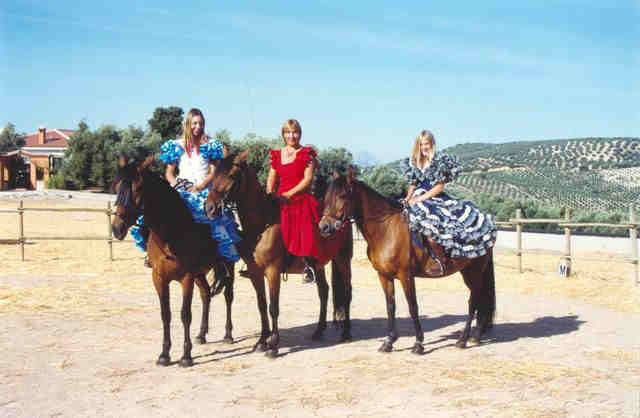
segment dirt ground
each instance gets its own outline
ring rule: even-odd
[[[107,243],[95,241],[34,241],[25,247],[26,262],[20,261],[18,246],[0,243],[0,349],[5,354],[0,357],[0,417],[107,416],[353,416],[392,417],[413,416],[640,417],[640,338],[637,331],[640,317],[640,290],[630,284],[631,265],[583,261],[574,263],[574,275],[565,280],[556,276],[557,256],[525,255],[523,275],[515,271],[515,255],[499,250],[496,255],[497,318],[491,339],[462,351],[453,345],[464,323],[468,293],[458,274],[446,279],[417,281],[418,299],[425,336],[426,355],[418,356],[409,353],[415,337],[401,288],[396,290],[398,321],[401,337],[389,355],[376,352],[386,330],[386,308],[376,275],[365,256],[364,242],[357,242],[353,264],[353,343],[338,344],[340,330],[330,327],[323,342],[310,341],[317,320],[318,304],[315,286],[301,284],[301,276],[293,275],[283,284],[280,314],[281,340],[280,356],[273,360],[251,351],[260,327],[254,292],[248,280],[237,278],[233,316],[235,344],[222,344],[224,329],[224,299],[214,298],[208,344],[194,346],[194,368],[183,369],[174,364],[165,368],[154,365],[161,348],[162,331],[158,301],[151,284],[150,271],[142,266],[142,254],[129,242],[114,244],[115,262],[109,261]],[[25,214],[25,235],[38,236],[106,234],[104,214],[31,212]],[[172,284],[172,360],[178,360],[183,350],[179,284]],[[106,203],[44,199],[25,202],[25,206],[104,207]],[[0,238],[16,236],[16,215],[0,213]],[[201,302],[194,297],[191,334],[195,337],[200,325]],[[0,209],[16,208],[16,201],[0,200]]]

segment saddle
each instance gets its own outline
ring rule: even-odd
[[[411,240],[413,247],[421,250],[423,256],[417,260],[416,267],[416,273],[420,274],[424,274],[430,277],[438,277],[447,275],[447,271],[450,266],[449,259],[446,255],[443,247],[431,239],[416,231],[410,231]]]

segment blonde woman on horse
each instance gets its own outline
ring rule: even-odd
[[[454,181],[462,169],[456,159],[448,155],[437,152],[434,135],[429,130],[424,130],[416,137],[405,175],[409,183],[408,191],[405,199],[410,230],[419,233],[428,238],[431,254],[437,262],[429,274],[437,277],[445,273],[445,260],[456,258],[475,258],[486,254],[487,250],[495,244],[497,230],[493,217],[489,214],[482,213],[472,202],[457,199],[445,193],[445,184]]]
[[[196,222],[210,225],[212,236],[218,244],[217,250],[222,256],[224,260],[215,267],[216,278],[221,283],[230,281],[233,275],[234,263],[240,258],[235,245],[240,239],[235,222],[231,213],[224,213],[212,220],[208,218],[204,211],[204,203],[208,195],[211,182],[215,174],[215,168],[214,161],[222,159],[224,155],[224,146],[219,140],[210,138],[205,132],[205,119],[202,111],[193,107],[187,114],[184,123],[184,134],[182,138],[167,141],[162,145],[160,158],[166,165],[165,178],[179,194],[191,212],[193,217]],[[146,251],[146,238],[143,223],[143,219],[139,219],[136,226],[131,228],[131,233],[138,247]],[[224,288],[220,285],[217,289]]]

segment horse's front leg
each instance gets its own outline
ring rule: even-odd
[[[257,264],[252,260],[245,260],[247,263],[247,267],[250,279],[256,294],[257,304],[261,320],[261,334],[253,349],[262,352],[267,351],[267,340],[271,334],[269,321],[267,311],[267,302],[264,275],[264,270],[257,266]]]
[[[424,348],[423,344],[424,338],[424,333],[419,318],[415,284],[415,278],[409,274],[403,274],[398,276],[403,287],[410,314],[414,324],[416,340],[412,349],[412,353],[417,354],[424,354]]]
[[[163,325],[163,336],[162,351],[155,364],[162,366],[168,366],[170,363],[170,352],[171,344],[170,331],[171,313],[169,299],[170,294],[169,287],[169,283],[168,279],[163,279],[154,267],[153,274],[152,272],[154,286],[158,295],[161,309],[161,317]]]
[[[200,332],[196,338],[196,341],[201,344],[206,344],[206,335],[209,329],[209,318],[211,298],[210,293],[210,287],[205,277],[203,276],[197,277],[195,282],[198,287],[201,300],[203,305]]]
[[[316,281],[318,293],[320,301],[320,310],[318,323],[316,329],[312,335],[312,340],[321,340],[327,327],[327,308],[329,287],[326,278],[324,266],[321,267],[317,264],[316,271]]]
[[[395,315],[396,311],[395,298],[394,280],[392,276],[388,276],[378,273],[381,285],[385,294],[386,304],[388,317],[387,336],[378,350],[381,352],[391,352],[393,348],[393,343],[397,340],[398,336],[396,325]]]
[[[268,267],[266,271],[266,274],[269,286],[269,311],[272,322],[272,329],[271,336],[268,343],[268,349],[265,355],[271,358],[276,358],[279,350],[279,330],[278,326],[279,308],[280,278],[280,271],[275,264]]]
[[[181,318],[183,323],[184,333],[184,347],[183,356],[180,361],[180,366],[185,367],[189,367],[193,365],[193,360],[191,356],[192,344],[190,336],[190,327],[192,319],[192,301],[194,284],[193,282],[193,278],[190,274],[182,279],[183,303],[181,313]]]
[[[234,341],[232,335],[233,326],[232,319],[232,305],[234,297],[234,273],[232,271],[231,284],[226,286],[224,291],[224,295],[226,304],[226,316],[225,335],[223,339],[224,343],[232,344]]]

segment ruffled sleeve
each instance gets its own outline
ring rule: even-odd
[[[200,151],[203,156],[205,160],[210,161],[219,160],[223,158],[223,151],[222,144],[219,140],[215,139],[205,144],[200,145]]]
[[[177,163],[175,162],[179,161],[182,155],[186,151],[174,140],[167,140],[161,147],[161,154],[159,158],[162,161],[166,164]]]
[[[270,150],[271,162],[271,168],[272,168],[277,171],[280,165],[280,160],[281,162],[280,155],[280,151],[278,150]]]
[[[456,157],[445,154],[436,154],[432,162],[429,170],[430,172],[430,176],[433,180],[435,182],[449,183],[455,180],[461,171],[461,167]]]
[[[404,164],[405,170],[404,175],[409,184],[412,185],[417,186],[420,182],[417,171],[412,165],[411,165],[409,157],[404,160],[403,166]]]
[[[309,162],[316,161],[316,156],[317,156],[316,152],[313,148],[309,146],[310,147],[304,147],[299,151],[300,155],[300,158],[305,167],[311,163]]]

